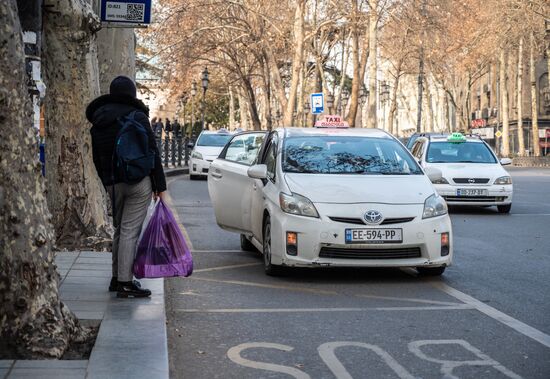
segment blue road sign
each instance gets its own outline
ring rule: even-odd
[[[311,113],[314,114],[320,114],[324,112],[324,97],[323,93],[313,93],[310,95],[311,109]]]
[[[101,4],[100,13],[102,22],[128,24],[131,28],[131,24],[142,25],[151,23],[151,0],[101,0]]]

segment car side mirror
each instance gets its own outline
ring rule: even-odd
[[[432,183],[440,180],[442,179],[442,171],[436,168],[432,167],[428,167],[424,168],[424,170],[425,173]]]
[[[257,164],[252,166],[248,169],[247,173],[250,178],[256,179],[260,179],[262,180],[267,179],[267,166],[264,164]]]
[[[500,160],[500,164],[504,166],[504,165],[508,165],[512,164],[512,159],[508,158],[503,158]]]

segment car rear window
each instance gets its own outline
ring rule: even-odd
[[[201,134],[197,142],[197,146],[208,146],[223,147],[229,141],[232,136],[231,134]]]

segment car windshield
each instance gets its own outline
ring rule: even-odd
[[[231,134],[202,134],[199,138],[197,142],[197,146],[206,146],[223,147],[229,140],[232,136]]]
[[[476,142],[462,142],[458,143],[448,142],[431,142],[427,152],[426,161],[429,163],[497,163],[496,159],[489,149],[484,143]]]
[[[421,170],[409,153],[395,140],[389,139],[349,136],[328,136],[316,136],[290,137],[285,140],[282,159],[282,165],[283,171],[290,173],[332,174],[395,175],[423,174]]]

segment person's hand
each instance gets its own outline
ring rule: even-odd
[[[166,198],[165,191],[161,192],[155,192],[153,195],[154,200],[161,199],[159,200],[165,201]]]

